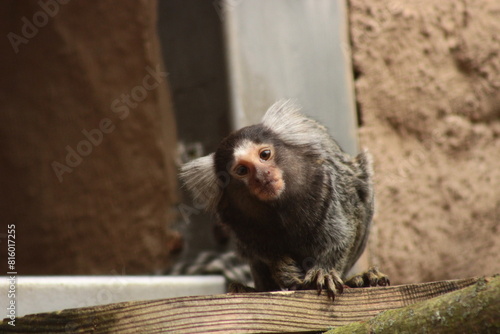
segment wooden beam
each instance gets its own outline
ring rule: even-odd
[[[472,285],[477,282],[477,278],[386,287],[351,289],[347,289],[332,302],[323,294],[319,296],[313,291],[273,292],[264,293],[232,294],[186,297],[149,301],[137,301],[66,310],[57,312],[29,315],[16,319],[14,327],[8,324],[10,319],[4,319],[0,326],[0,333],[51,333],[55,332],[104,333],[116,332],[123,333],[159,333],[163,332],[186,333],[234,333],[323,331],[355,322],[369,320],[381,312],[403,307]]]
[[[500,333],[500,275],[494,278],[487,278],[480,280],[474,285],[428,300],[401,308],[383,312],[368,321],[354,323],[331,330],[326,334],[400,333]]]

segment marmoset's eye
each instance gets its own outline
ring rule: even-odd
[[[259,155],[261,160],[267,161],[271,156],[271,150],[267,149],[265,149],[261,151]]]
[[[235,173],[240,176],[243,176],[249,173],[247,172],[249,171],[247,167],[242,165],[240,165],[235,168]]]

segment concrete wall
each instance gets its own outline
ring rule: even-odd
[[[349,8],[356,92],[363,125],[360,131],[360,140],[375,156],[377,211],[373,233],[369,244],[370,262],[379,264],[390,276],[393,283],[413,282],[457,278],[500,273],[500,89],[500,2],[483,0],[473,2],[428,0],[394,1],[349,0]]]
[[[169,260],[169,244],[172,238],[168,227],[174,216],[169,208],[176,200],[176,171],[173,163],[176,135],[166,76],[160,57],[156,27],[157,1],[114,2],[55,1],[2,1],[0,5],[0,29],[2,37],[0,44],[0,128],[1,202],[2,221],[0,235],[5,236],[8,224],[15,224],[17,238],[16,271],[20,274],[82,274],[145,273],[166,267]]]

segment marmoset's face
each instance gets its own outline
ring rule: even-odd
[[[269,201],[278,199],[286,187],[283,178],[283,173],[276,163],[276,154],[274,145],[270,143],[256,143],[250,140],[245,140],[235,147],[233,155],[233,162],[229,170],[231,176],[236,180],[243,182],[247,187],[250,193],[263,201]]]

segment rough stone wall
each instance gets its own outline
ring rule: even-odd
[[[487,0],[464,1],[414,0],[409,1],[349,0],[350,25],[357,100],[362,119],[361,143],[371,151],[375,159],[377,209],[374,228],[369,245],[370,262],[378,264],[389,274],[394,283],[415,282],[457,278],[500,273],[500,2]]]
[[[122,2],[110,1],[12,1],[0,2],[0,30],[2,38],[0,46],[0,141],[2,236],[6,233],[6,224],[16,224],[18,274],[124,274],[146,273],[167,267],[169,256],[167,246],[172,235],[168,227],[173,218],[168,206],[176,201],[176,171],[173,162],[176,137],[172,109],[169,100],[166,73],[162,67],[156,29],[157,4],[155,0]]]

